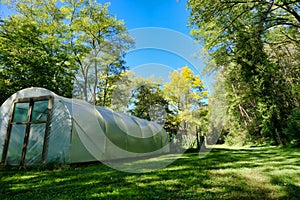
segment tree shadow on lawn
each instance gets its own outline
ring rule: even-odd
[[[244,167],[248,168],[263,167],[267,166],[278,167],[283,167],[291,165],[300,166],[300,149],[290,149],[276,148],[272,148],[246,149],[229,149],[221,148],[212,150],[211,154],[204,154],[202,159],[212,166],[212,169],[233,168],[231,169]],[[201,158],[201,152],[200,155]]]
[[[284,188],[286,193],[287,193],[288,199],[300,200],[300,188],[299,183],[298,181],[298,185],[291,181],[293,179],[286,179],[286,177],[272,176],[271,181],[271,182],[273,185],[277,185]],[[282,196],[284,197],[278,198],[283,200],[286,199],[287,199],[286,196]],[[300,176],[299,172],[298,175],[299,176]]]
[[[191,153],[180,155],[178,159],[167,167],[148,173],[135,174],[123,172],[111,169],[104,165],[97,164],[89,166],[71,167],[63,169],[38,171],[15,170],[15,171],[0,170],[0,199],[300,199],[299,195],[300,191],[299,186],[300,181],[299,150],[289,149],[270,148],[248,149],[225,149],[214,149],[209,153],[204,156],[197,153]],[[164,159],[154,159],[150,162],[147,158],[145,161],[145,167],[153,162],[164,162]],[[133,168],[135,163],[126,163]]]

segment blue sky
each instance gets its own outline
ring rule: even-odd
[[[110,11],[112,14],[116,14],[117,18],[124,20],[126,26],[129,30],[129,32],[136,40],[136,44],[139,48],[130,50],[126,56],[127,65],[138,75],[145,77],[149,76],[160,77],[167,82],[169,73],[172,71],[187,65],[203,78],[207,87],[211,92],[211,85],[212,81],[210,77],[202,76],[204,65],[200,57],[201,45],[195,43],[191,36],[189,35],[190,29],[188,26],[188,20],[189,12],[186,8],[186,0],[100,0],[99,3],[110,2]],[[146,41],[150,41],[153,45],[142,45]]]
[[[186,0],[100,0],[99,3],[110,2],[111,4],[110,9],[112,13],[116,14],[119,19],[124,19],[126,26],[130,29],[146,27],[162,27],[171,29],[176,30],[185,34],[189,34],[189,30],[186,26],[188,21],[188,17],[189,13],[186,9]]]
[[[111,14],[115,14],[117,18],[123,20],[130,33],[136,40],[136,49],[131,49],[127,54],[125,58],[127,64],[136,74],[144,77],[148,77],[152,76],[167,81],[169,73],[186,65],[193,69],[195,74],[199,74],[204,80],[205,84],[211,92],[211,86],[212,80],[207,76],[202,76],[202,72],[204,65],[200,57],[201,45],[195,43],[189,34],[190,29],[187,27],[189,12],[186,8],[186,4],[187,0],[98,0],[99,3],[111,2],[109,9]],[[1,5],[0,16],[6,15],[10,13],[6,8]]]

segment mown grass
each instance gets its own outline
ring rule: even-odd
[[[275,147],[255,148],[243,148],[239,149],[218,147],[213,149],[211,152],[204,156],[199,157],[199,153],[188,153],[180,156],[177,160],[167,167],[152,172],[137,174],[118,171],[101,164],[96,164],[88,166],[82,166],[72,167],[66,166],[62,168],[53,170],[25,170],[1,168],[0,173],[1,177],[0,182],[0,199],[296,199],[300,199],[300,149],[284,149]],[[142,162],[162,162],[162,157],[155,159],[146,160]]]

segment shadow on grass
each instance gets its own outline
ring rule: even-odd
[[[218,148],[203,156],[196,153],[189,153],[181,155],[174,154],[169,156],[179,156],[177,160],[167,167],[150,173],[136,174],[122,172],[111,169],[104,165],[97,164],[88,166],[72,167],[66,167],[62,169],[41,171],[37,170],[14,170],[0,169],[0,199],[300,199],[300,158],[299,149],[261,148],[237,149]],[[146,167],[152,164],[150,162],[163,162],[168,157],[160,157],[156,159],[148,159],[140,162],[144,162]],[[135,162],[125,163],[129,167],[135,167]]]

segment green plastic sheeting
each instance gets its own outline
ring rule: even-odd
[[[147,156],[169,152],[168,135],[162,127],[156,123],[141,119],[121,113],[117,113],[107,108],[94,106],[80,100],[61,97],[46,89],[33,87],[19,91],[6,100],[0,108],[0,161],[5,165],[33,165],[52,162],[59,163],[76,163],[109,160],[142,156]]]

